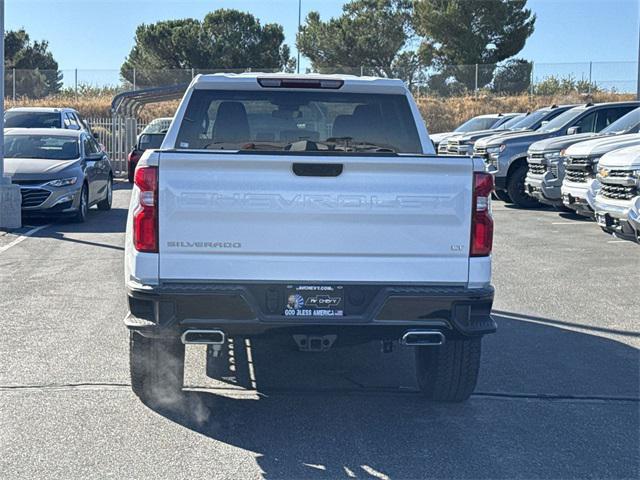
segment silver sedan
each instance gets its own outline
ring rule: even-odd
[[[12,182],[21,186],[23,215],[60,215],[69,216],[79,222],[84,222],[87,217],[88,209],[95,204],[99,210],[110,210],[112,201],[113,173],[108,156],[98,145],[91,135],[84,131],[56,129],[36,129],[17,128],[5,130],[5,170],[12,178]]]

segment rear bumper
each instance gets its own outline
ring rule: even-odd
[[[258,336],[273,333],[335,334],[353,336],[355,340],[398,340],[402,333],[411,328],[426,328],[440,330],[447,336],[477,336],[495,332],[497,326],[490,315],[494,294],[493,287],[470,289],[463,287],[405,286],[388,286],[372,284],[344,285],[344,317],[284,317],[284,284],[262,283],[249,284],[187,283],[172,283],[156,287],[128,288],[128,294],[130,313],[124,321],[127,327],[149,336],[178,336],[190,328],[223,330],[227,336]]]

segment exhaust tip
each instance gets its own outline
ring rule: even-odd
[[[224,344],[226,339],[224,331],[218,330],[201,330],[191,329],[184,332],[181,337],[182,344],[196,344],[219,345]]]
[[[412,330],[405,332],[401,339],[401,344],[408,346],[438,346],[445,343],[445,336],[440,331],[432,330]]]

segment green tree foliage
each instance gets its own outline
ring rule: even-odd
[[[15,92],[18,97],[40,98],[60,91],[62,84],[62,75],[58,68],[58,64],[49,50],[47,41],[32,41],[24,29],[5,32],[5,93],[9,96],[13,95],[15,73]]]
[[[515,55],[522,50],[528,37],[533,33],[536,16],[526,6],[527,0],[415,0],[413,22],[415,31],[424,38],[422,49],[430,51],[441,74],[461,82],[470,90],[474,89],[476,84],[475,64],[487,65],[478,71],[478,87],[482,88],[492,81],[495,65]]]
[[[465,85],[450,76],[446,73],[436,73],[429,76],[427,80],[425,94],[444,97],[464,96],[467,92],[467,89]]]
[[[230,9],[219,9],[207,14],[203,21],[192,19],[161,21],[151,25],[141,24],[136,30],[135,43],[129,55],[121,68],[121,74],[128,82],[133,83],[133,70],[136,69],[136,84],[142,86],[164,85],[191,80],[191,69],[202,71],[237,70],[243,71],[249,68],[256,70],[291,70],[295,64],[290,55],[289,47],[285,45],[283,27],[277,24],[267,24],[263,26],[253,15]]]
[[[596,83],[591,83],[586,79],[577,80],[571,75],[564,77],[559,77],[552,75],[545,78],[540,82],[534,85],[535,94],[551,96],[556,95],[568,95],[577,93],[581,94],[586,93],[594,93],[603,91]]]
[[[528,91],[530,87],[531,81],[532,63],[523,59],[512,59],[500,66],[494,76],[492,90],[498,93],[507,94],[516,94]]]
[[[343,12],[341,16],[322,21],[318,12],[314,11],[310,12],[297,37],[297,46],[301,53],[310,59],[315,70],[322,72],[359,73],[362,66],[365,73],[390,77],[400,77],[412,84],[416,80],[422,66],[431,62],[427,52],[417,52],[406,50],[414,36],[411,26],[412,2],[408,0],[353,0],[343,6]]]

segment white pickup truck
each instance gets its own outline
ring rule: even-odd
[[[599,163],[597,182],[591,183],[590,194],[595,199],[594,206],[596,220],[603,230],[620,238],[640,243],[640,145],[623,147],[603,155]]]
[[[379,340],[387,352],[397,343],[415,348],[418,384],[428,399],[439,401],[463,401],[471,395],[477,381],[482,335],[496,331],[490,314],[495,290],[490,284],[493,225],[490,201],[493,183],[481,160],[468,157],[436,157],[418,108],[404,84],[398,80],[354,77],[252,73],[197,76],[189,86],[160,149],[146,152],[137,166],[127,226],[125,272],[130,312],[125,322],[130,331],[131,382],[135,393],[146,401],[161,392],[182,387],[185,344],[221,345],[230,338],[240,339],[282,335],[301,350],[314,351]]]

